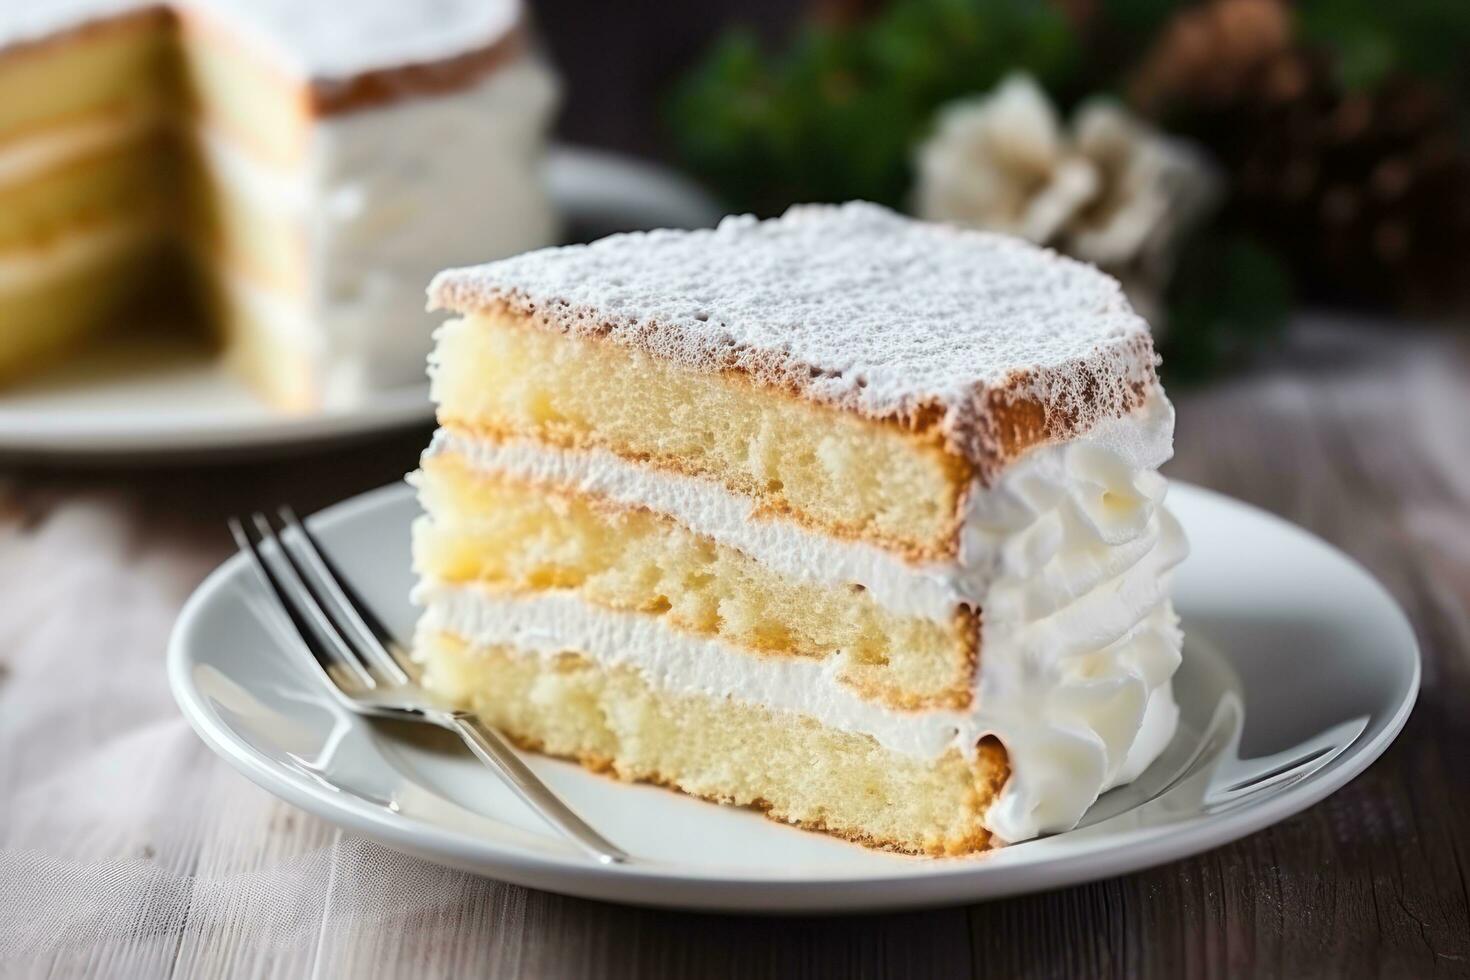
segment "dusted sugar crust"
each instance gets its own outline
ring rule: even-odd
[[[873,204],[795,206],[779,219],[727,218],[715,230],[626,233],[589,244],[539,250],[490,264],[440,273],[430,287],[430,307],[468,314],[505,307],[541,328],[608,340],[705,372],[740,372],[761,384],[941,440],[948,452],[967,460],[987,486],[1006,464],[1032,445],[1069,439],[1139,407],[1157,383],[1155,354],[1146,324],[1131,308],[1116,281],[1095,269],[1009,237],[914,221]]]

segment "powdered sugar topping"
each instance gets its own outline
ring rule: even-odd
[[[491,264],[441,273],[430,287],[431,307],[467,312],[504,303],[569,333],[599,335],[702,370],[737,370],[819,401],[920,427],[937,424],[952,446],[984,468],[1001,464],[1014,419],[1004,418],[1004,406],[1024,401],[1040,407],[1047,438],[1062,438],[1134,409],[1154,382],[1154,356],[1146,325],[1129,307],[1117,282],[1095,269],[1008,237],[913,221],[874,204],[796,206],[778,220],[728,217],[715,230],[624,233],[587,245],[540,250]]]

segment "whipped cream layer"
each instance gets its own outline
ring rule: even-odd
[[[672,518],[690,530],[740,552],[795,580],[829,586],[862,585],[878,604],[896,613],[948,624],[957,605],[978,607],[996,576],[1007,538],[1029,512],[1027,500],[1013,488],[1039,480],[1058,486],[1068,482],[1067,461],[1075,450],[1078,467],[1104,468],[1076,486],[1076,513],[1106,521],[1100,500],[1115,484],[1121,500],[1139,495],[1131,483],[1135,475],[1161,494],[1161,479],[1151,472],[1169,458],[1172,450],[1173,409],[1161,395],[1127,418],[1108,420],[1082,440],[1033,451],[995,489],[973,488],[968,499],[959,555],[955,560],[915,563],[894,552],[865,542],[833,537],[759,510],[754,499],[733,492],[714,481],[633,462],[606,450],[566,450],[531,441],[486,439],[450,429],[436,431],[426,456],[456,455],[480,472],[503,475],[529,482],[556,484],[627,507],[644,508]],[[1070,575],[1074,592],[1104,569],[1076,567],[1099,557],[1087,552],[1048,571],[1053,577]],[[1128,544],[1128,553],[1106,555],[1107,566],[1120,573],[1156,540],[1143,528]],[[1049,533],[1060,529],[1060,514],[1051,514],[1043,522]],[[1116,538],[1127,529],[1106,532]]]
[[[560,485],[628,508],[643,508],[671,518],[697,534],[737,550],[793,580],[831,586],[862,584],[879,604],[894,612],[948,624],[957,605],[974,599],[962,593],[959,563],[910,564],[893,552],[862,542],[839,539],[760,513],[754,499],[737,494],[713,481],[634,463],[606,450],[564,450],[525,440],[499,442],[441,428],[435,435],[426,455],[457,455],[473,469],[533,483]]]
[[[867,734],[891,750],[929,759],[953,749],[969,754],[987,734],[1003,742],[1012,774],[985,820],[1000,840],[1015,841],[1073,827],[1103,790],[1136,777],[1170,741],[1178,718],[1169,683],[1180,659],[1181,637],[1169,600],[1170,571],[1188,551],[1180,527],[1163,505],[1166,483],[1155,470],[1172,452],[1173,410],[1160,393],[1135,412],[1099,425],[1079,440],[1032,450],[1005,471],[995,485],[970,492],[958,555],[953,561],[915,565],[874,546],[830,538],[754,512],[752,503],[711,482],[626,463],[605,452],[575,452],[440,433],[429,452],[457,452],[482,470],[553,482],[667,514],[690,528],[801,580],[864,585],[876,601],[895,611],[946,620],[961,602],[980,610],[983,626],[971,708],[906,712],[864,700],[839,680],[841,655],[822,659],[755,655],[720,641],[682,633],[649,616],[596,609],[568,593],[506,597],[472,585],[423,584],[415,596],[426,608],[423,627],[455,633],[476,644],[506,644],[548,655],[572,649],[606,664],[634,664],[655,684],[674,691],[732,698],[812,718],[833,728]]]

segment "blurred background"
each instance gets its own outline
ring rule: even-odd
[[[1171,381],[1209,378],[1273,349],[1291,313],[1305,307],[1416,322],[1460,323],[1470,294],[1470,70],[1462,54],[1470,37],[1470,3],[1454,0],[1381,3],[1371,0],[842,0],[608,4],[579,0],[542,0],[534,5],[544,42],[567,83],[562,138],[662,160],[696,177],[730,210],[775,214],[794,202],[868,198],[939,220],[1009,231],[1096,263],[1119,277],[1160,336]]]

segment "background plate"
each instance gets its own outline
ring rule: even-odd
[[[200,344],[165,336],[109,339],[90,345],[68,364],[23,387],[0,392],[0,454],[57,461],[151,460],[163,457],[234,459],[243,453],[271,451],[370,434],[432,419],[427,382],[376,392],[370,400],[351,410],[291,416],[275,412],[259,401]],[[571,240],[593,240],[615,231],[661,227],[698,227],[714,224],[722,212],[688,180],[662,168],[599,151],[560,146],[552,149],[548,161],[548,183]]]
[[[1191,540],[1194,553],[1178,572],[1176,599],[1186,634],[1185,659],[1175,683],[1182,728],[1159,760],[1135,783],[1103,795],[1076,830],[971,858],[928,860],[886,854],[653,787],[622,784],[557,761],[531,756],[532,766],[595,826],[640,859],[625,867],[600,867],[558,839],[453,740],[406,726],[372,724],[340,710],[290,658],[289,637],[245,562],[234,557],[211,575],[188,602],[175,629],[169,656],[170,684],[184,713],[207,744],[257,783],[297,806],[402,851],[524,885],[588,897],[647,905],[761,912],[876,910],[994,898],[1121,874],[1211,848],[1283,819],[1341,787],[1380,754],[1405,722],[1418,688],[1419,660],[1411,628],[1389,595],[1357,564],[1300,529],[1237,501],[1177,483],[1169,497]],[[411,632],[409,523],[419,510],[407,486],[390,486],[337,505],[311,519],[322,540],[401,635]]]

